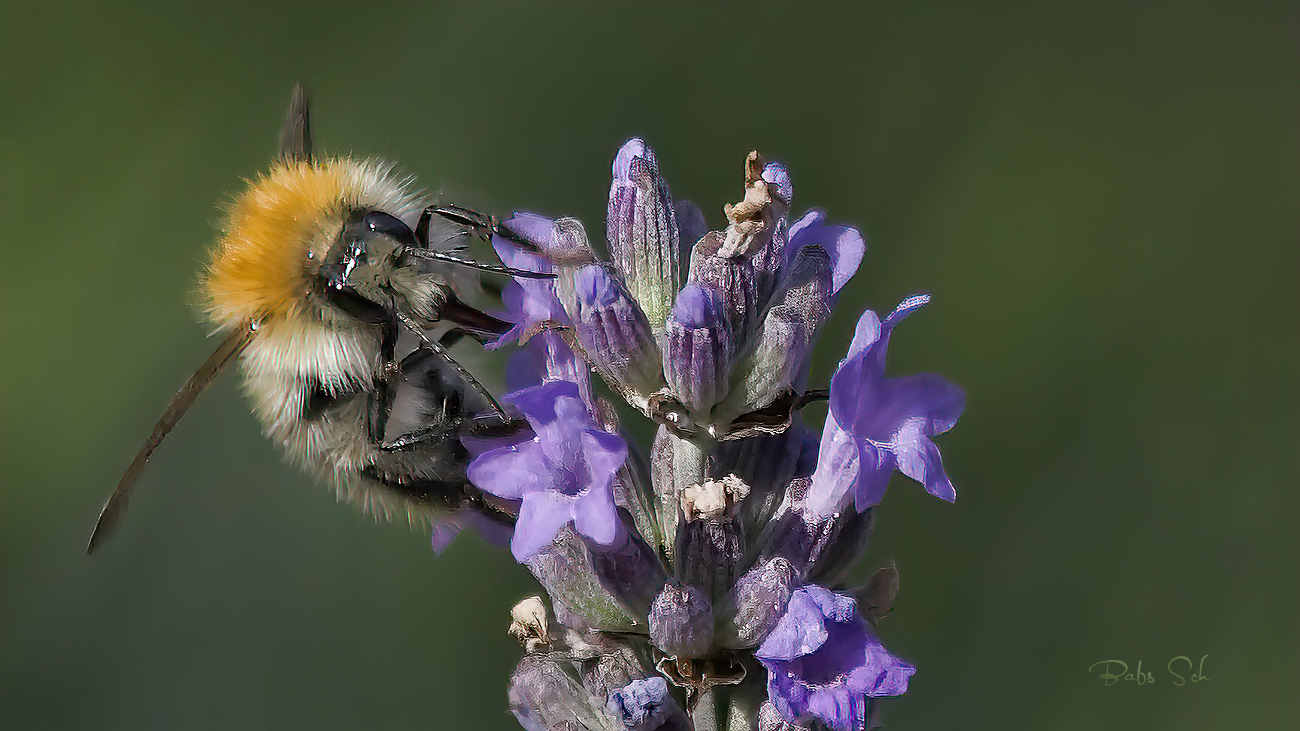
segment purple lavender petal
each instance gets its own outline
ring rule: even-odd
[[[857,440],[841,428],[835,420],[833,413],[828,413],[823,428],[817,463],[805,501],[805,507],[815,515],[827,517],[837,515],[852,500],[861,470],[860,462],[861,450]]]
[[[768,699],[788,722],[797,722],[815,718],[835,730],[861,729],[865,720],[867,697],[902,694],[915,668],[886,651],[857,612],[854,600],[810,584],[795,591],[787,605],[785,614],[755,654],[768,671]]]
[[[823,645],[829,636],[825,626],[825,618],[817,602],[803,589],[794,591],[787,604],[785,612],[773,627],[771,631],[755,652],[760,659],[777,660],[791,660],[811,654]]]
[[[480,455],[467,466],[467,476],[470,481],[484,491],[505,499],[518,499],[529,493],[545,489],[546,466],[541,448],[535,441],[528,441],[520,444],[493,449]]]
[[[506,284],[502,292],[502,299],[507,309],[502,318],[515,325],[495,341],[484,345],[487,350],[495,350],[504,345],[526,339],[544,323],[550,321],[567,325],[568,319],[556,295],[554,280],[523,278],[516,278]],[[493,236],[492,245],[505,266],[527,271],[552,272],[552,266],[544,255],[526,251],[516,244],[498,236]],[[554,248],[552,242],[555,223],[550,219],[536,214],[518,213],[503,224],[540,248]]]
[[[922,484],[929,493],[948,502],[954,502],[956,498],[956,491],[943,468],[942,460],[938,447],[927,437],[935,432],[926,432],[924,421],[913,419],[906,422],[895,434],[893,446],[898,471]]]
[[[880,502],[889,473],[896,469],[923,484],[929,493],[948,501],[955,500],[956,492],[943,469],[941,457],[931,438],[952,428],[966,405],[964,391],[938,376],[926,373],[891,380],[884,377],[887,349],[892,330],[912,312],[929,301],[926,295],[918,295],[907,299],[882,323],[872,311],[864,312],[857,325],[848,355],[832,378],[829,421],[859,442],[859,466],[853,490],[855,506],[860,510]],[[835,477],[833,461],[848,462],[850,455],[841,445],[828,443],[827,438],[844,439],[828,427],[824,433],[823,454],[828,464],[813,490],[817,511],[845,505],[847,492],[844,476]]]
[[[833,291],[838,293],[855,273],[860,265],[866,249],[865,241],[861,233],[852,227],[825,225],[826,213],[814,208],[790,226],[788,243],[785,248],[786,262],[792,262],[802,247],[809,245],[820,245],[830,254],[833,267]]]
[[[579,399],[577,384],[565,381],[555,381],[505,394],[503,399],[517,407],[535,428],[554,422],[557,418],[556,404],[557,400],[566,398]]]
[[[577,498],[572,508],[575,530],[600,545],[613,545],[618,538],[620,522],[612,496],[596,492]]]
[[[592,485],[581,480],[583,476],[578,473],[582,466],[583,454],[582,436],[593,424],[584,404],[578,398],[566,395],[555,399],[554,406],[556,418],[547,424],[534,427],[546,458],[552,469],[563,476],[556,481],[554,488],[573,495],[578,490]]]
[[[588,471],[587,480],[592,489],[603,491],[608,490],[617,471],[626,461],[628,454],[628,447],[623,438],[617,435],[589,429],[581,435],[584,454]]]
[[[511,547],[518,561],[525,562],[553,540],[560,529],[574,520],[576,531],[599,543],[611,544],[620,536],[621,525],[615,508],[611,482],[626,458],[627,448],[621,437],[600,431],[579,395],[578,385],[567,381],[553,381],[511,393],[504,399],[528,419],[534,436],[528,440],[480,453],[467,467],[468,478],[487,493],[522,501]]]
[[[787,204],[792,201],[793,191],[792,181],[784,165],[774,161],[766,164],[762,172],[762,177],[769,185],[769,190]]]
[[[849,692],[846,688],[838,687],[813,688],[807,697],[807,713],[820,719],[832,729],[847,731],[861,727],[855,720],[865,717],[865,699]]]
[[[838,623],[848,623],[857,615],[856,601],[850,596],[838,594],[818,585],[803,586],[803,593],[812,600],[826,620]]]
[[[511,544],[512,553],[518,562],[524,562],[553,541],[559,530],[573,518],[573,502],[566,496],[548,491],[538,491],[525,494]]]
[[[591,389],[590,368],[572,350],[559,333],[547,331],[539,333],[511,354],[506,366],[505,381],[508,388],[518,390],[548,381],[568,381],[576,384],[581,397],[591,412],[595,413],[595,400]]]
[[[512,217],[503,222],[502,226],[542,250],[552,248],[552,242],[554,220],[548,217],[528,212],[515,212]],[[493,236],[492,241],[493,246],[504,265],[514,268],[540,272],[551,271],[543,256],[526,251],[517,245],[499,236]]]
[[[487,543],[500,547],[508,546],[513,534],[512,528],[493,521],[477,511],[463,510],[451,514],[437,516],[431,519],[432,528],[431,545],[435,556],[441,555],[460,533],[469,528],[474,528]]]
[[[882,502],[891,475],[896,466],[894,455],[886,449],[881,448],[869,441],[859,439],[859,471],[852,489],[853,502],[856,510],[861,513]]]
[[[435,556],[440,556],[461,532],[462,526],[455,519],[445,518],[443,519],[434,519],[432,525],[431,547]]]
[[[849,688],[855,692],[859,692],[869,697],[896,696],[906,692],[909,679],[915,672],[914,666],[892,655],[874,635],[867,633],[865,661],[861,667],[855,669],[848,677]]]

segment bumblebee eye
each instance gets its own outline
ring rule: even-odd
[[[413,231],[404,223],[392,215],[379,211],[370,211],[362,214],[353,227],[371,235],[377,234],[389,237],[405,246],[416,246],[418,241]]]

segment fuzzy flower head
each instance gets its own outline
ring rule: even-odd
[[[783,615],[754,654],[768,671],[768,698],[781,715],[791,723],[817,719],[836,731],[862,728],[866,715],[866,698],[899,695],[905,692],[914,667],[889,653],[858,614],[855,600],[815,585],[809,585],[793,591]]]
[[[519,409],[533,430],[531,438],[484,451],[471,462],[467,470],[470,480],[483,490],[504,499],[522,500],[510,548],[518,561],[525,561],[551,542],[564,526],[572,521],[575,531],[599,544],[610,545],[618,539],[620,526],[610,484],[627,457],[627,445],[620,436],[602,431],[595,424],[574,382],[553,381],[508,394],[503,400]]]

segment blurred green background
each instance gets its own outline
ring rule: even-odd
[[[897,560],[904,588],[882,636],[920,669],[908,694],[884,707],[893,729],[1292,729],[1300,727],[1300,629],[1297,248],[1300,231],[1300,13],[1294,5],[1069,4],[351,5],[65,7],[7,3],[0,10],[0,621],[0,727],[7,729],[518,728],[505,709],[505,680],[521,652],[505,632],[508,608],[534,585],[508,554],[465,536],[435,560],[422,533],[365,519],[299,474],[262,438],[231,377],[223,378],[158,452],[123,532],[94,560],[82,548],[99,506],[175,389],[212,348],[188,303],[223,201],[267,164],[293,81],[310,85],[319,147],[394,160],[449,199],[503,213],[515,208],[579,216],[599,236],[613,152],[630,135],[650,140],[676,197],[697,200],[720,226],[722,203],[738,199],[743,154],[754,147],[789,165],[799,208],[816,205],[867,233],[870,251],[822,339],[813,379],[827,378],[861,309],[887,310],[908,293],[928,290],[935,299],[894,338],[892,371],[937,370],[968,389],[969,406],[959,426],[940,441],[960,499],[950,507],[897,478],[884,504],[870,561]],[[1106,687],[1087,668],[1112,658],[1155,672],[1155,684]],[[1203,657],[1208,681],[1175,688],[1165,664],[1175,656]]]

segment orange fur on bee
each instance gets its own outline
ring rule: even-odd
[[[350,210],[365,207],[388,210],[400,217],[418,212],[422,201],[407,189],[407,181],[392,178],[391,167],[376,162],[341,158],[313,161],[279,161],[266,173],[250,183],[231,205],[222,234],[202,283],[208,318],[222,329],[248,322],[268,322],[305,315],[310,273],[329,249]],[[309,251],[318,258],[316,263],[308,260]]]

